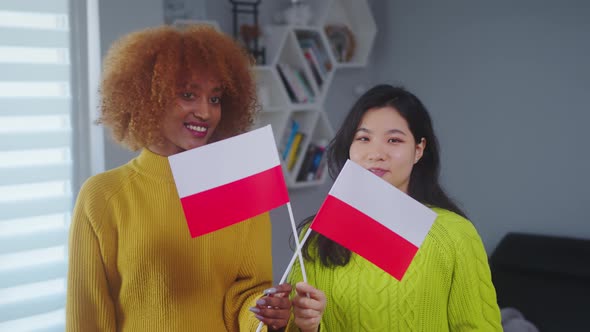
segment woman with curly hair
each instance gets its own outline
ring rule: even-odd
[[[134,151],[141,150],[139,156],[122,166],[92,177],[85,182],[79,194],[74,211],[70,234],[66,327],[68,331],[234,331],[255,329],[259,319],[275,328],[285,327],[291,306],[286,295],[291,289],[289,285],[280,285],[265,292],[265,302],[271,309],[256,318],[249,310],[272,283],[271,234],[269,214],[263,214],[245,222],[193,239],[189,234],[167,158],[171,155],[239,134],[247,130],[257,109],[255,82],[253,78],[251,57],[232,39],[211,27],[195,25],[181,30],[166,26],[146,29],[124,36],[111,47],[104,61],[101,95],[102,99],[100,122],[111,129],[114,140]]]

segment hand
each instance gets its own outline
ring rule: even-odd
[[[302,332],[313,331],[318,331],[322,316],[326,306],[326,297],[323,292],[303,282],[296,283],[296,290],[297,294],[293,299],[293,308],[295,319],[295,324],[300,328]]]
[[[268,289],[264,291],[264,296],[257,301],[256,307],[251,307],[250,311],[254,312],[259,320],[268,326],[270,330],[279,330],[285,327],[289,321],[291,309],[291,302],[289,299],[289,295],[292,289],[291,284],[286,283]]]

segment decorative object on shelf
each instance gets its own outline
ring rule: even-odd
[[[173,24],[175,21],[180,19],[185,20],[189,18],[190,12],[186,6],[185,1],[181,0],[164,0],[163,4],[164,6],[164,20],[166,24]]]
[[[290,4],[285,10],[283,14],[287,24],[295,26],[306,26],[310,23],[311,19],[311,10],[309,5],[305,2],[301,0],[290,0]]]
[[[207,16],[206,5],[206,0],[192,0],[188,1],[184,0],[163,0],[164,10],[164,20],[166,24],[173,24],[179,20],[195,20],[199,21],[206,20]]]
[[[194,24],[204,24],[209,25],[220,31],[222,31],[221,30],[217,22],[212,20],[203,20],[183,19],[178,19],[174,21],[173,21],[172,25],[180,29],[184,29],[187,26]]]
[[[335,57],[338,62],[350,62],[354,54],[356,45],[354,36],[352,32],[346,25],[338,24],[325,25],[325,30],[327,37],[330,42]]]
[[[259,25],[258,17],[259,13],[258,8],[262,0],[254,0],[250,1],[242,0],[229,0],[232,5],[233,29],[233,34],[234,38],[241,40],[245,47],[254,58],[257,65],[262,65],[266,64],[266,51],[265,47],[260,45],[260,40],[262,36],[261,29]],[[247,21],[248,23],[241,23],[244,15],[239,14],[244,14],[248,16]]]

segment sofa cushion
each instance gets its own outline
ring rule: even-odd
[[[552,236],[516,233],[509,233],[502,240],[491,256],[490,265],[500,307],[513,307],[521,311],[527,319],[537,326],[542,331],[575,331],[587,328],[590,317],[590,240]]]

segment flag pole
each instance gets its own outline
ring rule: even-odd
[[[300,249],[296,249],[279,283],[280,284],[284,283],[285,282],[289,272],[292,268],[297,257],[301,254]],[[304,245],[307,239],[311,233],[311,228],[308,228],[307,232],[305,234],[300,243],[300,248]],[[304,275],[304,282],[305,280],[306,279]]]
[[[297,257],[301,257],[301,248],[305,243],[307,239],[311,233],[311,228],[308,228],[298,247],[296,249],[284,273],[283,274],[279,284],[283,284],[285,282],[289,272],[292,268]],[[260,332],[262,330],[263,324],[264,323],[260,322],[257,328],[256,332]],[[297,236],[296,238],[295,237],[296,241],[298,244]],[[304,274],[304,279],[305,281],[306,277]]]
[[[296,247],[296,253],[299,259],[300,264],[303,277],[303,281],[307,283],[307,278],[306,271],[304,265],[303,257],[301,251],[301,245],[299,241],[295,223],[291,205],[290,200],[287,204],[289,214],[291,223],[292,231],[294,236]],[[283,283],[284,281],[280,282]]]

